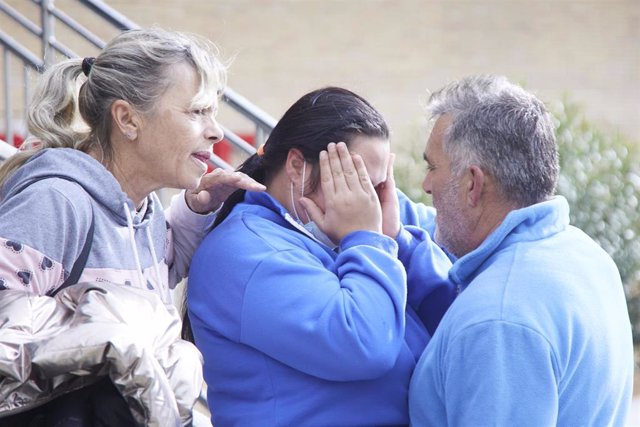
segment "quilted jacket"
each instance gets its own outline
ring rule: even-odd
[[[108,376],[126,400],[137,422],[146,426],[178,426],[191,424],[193,407],[202,388],[202,364],[200,352],[191,344],[180,339],[181,322],[176,308],[163,303],[157,294],[140,289],[107,283],[92,282],[74,285],[63,290],[54,297],[40,296],[18,290],[3,290],[0,295],[0,417],[36,407],[64,393],[75,390]]]

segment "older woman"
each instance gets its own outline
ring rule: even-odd
[[[225,81],[225,70],[218,59],[215,47],[209,42],[179,33],[154,28],[124,32],[112,40],[96,58],[72,59],[56,64],[42,77],[29,110],[28,122],[34,149],[13,156],[0,168],[0,288],[8,301],[9,292],[27,291],[32,297],[57,294],[78,282],[123,286],[132,290],[128,294],[132,299],[141,292],[155,294],[160,302],[170,303],[170,290],[187,272],[192,254],[213,218],[212,213],[236,187],[261,191],[264,187],[240,173],[228,173],[218,170],[206,176],[208,156],[213,145],[222,139],[223,134],[215,119],[219,94]],[[51,390],[43,388],[40,377],[30,379],[39,385],[35,388],[22,387],[23,394],[4,388],[3,409],[11,411],[33,401],[42,401]],[[169,211],[165,214],[154,191],[166,186],[188,190],[174,199]],[[89,350],[72,353],[81,373],[114,372],[107,369],[91,371],[87,367]],[[121,383],[118,388],[132,399],[140,396],[135,385]],[[77,332],[79,347],[101,334],[98,326],[88,336]],[[137,406],[138,422],[148,423],[148,413]],[[10,322],[3,327],[0,343],[10,336],[11,326]],[[123,425],[133,422],[129,413],[112,424]],[[83,399],[93,391],[84,388],[71,401]],[[122,358],[109,355],[112,369]],[[67,381],[58,376],[54,382],[58,388]],[[29,330],[15,324],[13,332]],[[164,406],[178,409],[174,400]],[[23,351],[40,345],[18,347]],[[79,388],[77,381],[68,388]],[[116,302],[123,310],[127,304]],[[60,408],[57,399],[52,407]],[[107,406],[103,403],[92,410]]]

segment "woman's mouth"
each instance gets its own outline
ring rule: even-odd
[[[195,164],[197,164],[202,171],[202,173],[206,173],[209,167],[208,160],[209,162],[210,156],[210,152],[204,151],[200,151],[191,154],[191,158],[192,158]]]
[[[191,156],[201,162],[207,164],[208,161],[210,157],[210,153],[205,151],[202,151],[193,153],[192,154]]]

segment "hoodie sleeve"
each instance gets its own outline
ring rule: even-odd
[[[205,336],[214,328],[231,339],[251,347],[292,368],[327,380],[338,381],[364,380],[378,378],[394,367],[404,341],[406,292],[404,270],[397,259],[397,246],[392,239],[375,233],[360,231],[348,235],[341,241],[341,250],[332,268],[327,268],[318,257],[303,247],[290,245],[289,249],[269,247],[269,241],[248,245],[241,264],[234,263],[233,247],[222,249],[207,248],[207,240],[202,246],[189,278],[189,307],[197,340],[207,341]],[[213,277],[226,277],[225,282],[210,286]],[[207,361],[207,348],[206,342],[202,350]],[[206,323],[214,322],[216,327]]]
[[[257,348],[286,364],[309,374],[330,380],[366,380],[380,377],[394,366],[404,340],[406,292],[404,271],[396,259],[396,245],[391,239],[369,232],[355,232],[346,236],[341,243],[341,251],[336,260],[335,271],[328,270],[308,252],[283,252],[267,258],[258,266],[245,295],[242,318],[241,341]],[[284,331],[273,335],[272,331]]]
[[[399,205],[400,220],[403,225],[410,225],[419,227],[427,231],[430,235],[434,235],[435,225],[435,220],[436,212],[434,208],[421,203],[416,203],[398,189],[397,193]]]
[[[169,264],[170,288],[174,288],[178,282],[187,276],[192,256],[205,235],[215,220],[215,213],[204,215],[193,212],[186,203],[185,199],[184,190],[172,197],[170,206],[165,212],[165,217],[170,227],[170,231],[172,234],[172,243],[173,253],[167,254],[167,259],[172,260]]]
[[[454,258],[433,241],[432,237],[435,233],[435,224],[436,212],[434,208],[420,203],[415,203],[399,190],[397,190],[402,228],[396,239],[399,246],[399,257],[407,271],[408,281],[408,303],[419,315],[432,336],[440,320],[456,295],[455,289],[448,277],[448,272]]]
[[[78,184],[60,179],[53,178],[37,182],[29,186],[20,193],[2,201],[0,205],[0,289],[22,289],[36,294],[43,295],[58,288],[68,275],[84,244],[91,221],[91,208],[89,200],[76,199],[73,203],[65,194],[78,193]]]
[[[452,265],[451,261],[442,249],[435,243],[424,229],[414,226],[403,226],[396,238],[399,248],[398,256],[407,271],[408,304],[416,311],[432,336],[442,317],[455,298],[456,292],[453,282],[449,279],[448,272]]]

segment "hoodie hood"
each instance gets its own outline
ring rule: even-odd
[[[3,187],[0,201],[3,211],[3,238],[10,242],[10,247],[21,245],[32,251],[30,262],[35,266],[28,273],[53,272],[52,268],[39,267],[44,256],[50,266],[59,265],[60,270],[52,277],[43,277],[37,280],[24,279],[23,284],[44,284],[42,289],[35,289],[39,293],[48,292],[60,285],[62,273],[71,271],[94,223],[95,237],[81,277],[82,281],[94,280],[128,284],[143,289],[159,289],[163,298],[167,289],[167,265],[164,261],[167,241],[167,225],[159,199],[152,193],[146,199],[141,214],[137,213],[132,200],[122,190],[118,181],[102,164],[87,154],[74,149],[56,148],[42,150],[31,157],[8,178]],[[46,197],[50,188],[57,196],[48,198],[48,204],[41,204],[37,199],[39,193]],[[25,211],[35,210],[25,222]],[[40,189],[32,192],[28,191],[41,182]],[[33,224],[39,224],[37,232],[32,231]],[[76,185],[60,181],[71,181]]]
[[[0,200],[9,198],[30,184],[48,178],[56,177],[76,182],[88,193],[95,202],[111,213],[118,224],[127,225],[127,218],[123,206],[127,206],[132,213],[136,210],[132,200],[123,192],[119,183],[111,173],[99,162],[87,154],[75,149],[65,148],[56,148],[54,149],[45,149],[32,156],[26,163],[15,171],[5,183],[0,194]],[[153,209],[153,203],[148,203],[148,211]],[[153,212],[149,211],[144,215],[147,219]]]

